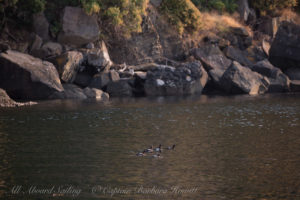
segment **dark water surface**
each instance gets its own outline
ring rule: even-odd
[[[209,97],[205,96],[186,99],[173,98],[114,100],[106,104],[91,102],[57,101],[42,102],[37,106],[0,110],[0,199],[161,199],[232,200],[255,199],[266,200],[289,199],[300,199],[300,95],[271,95],[256,97],[243,96],[227,97]],[[162,151],[162,158],[158,159],[150,156],[136,157],[134,153],[152,144],[156,146],[160,143],[165,146],[177,144],[175,151]]]

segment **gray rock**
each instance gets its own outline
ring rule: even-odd
[[[96,74],[93,78],[89,86],[90,87],[100,89],[102,89],[108,85],[108,83],[113,82],[119,81],[120,79],[119,74],[114,70],[112,70],[108,72],[101,72],[100,74]]]
[[[63,94],[63,98],[61,99],[86,99],[88,98],[85,94],[81,88],[73,84],[63,84],[64,90]]]
[[[34,35],[34,38],[30,48],[30,52],[32,52],[32,51],[40,49],[43,43],[43,40],[38,35]]]
[[[63,84],[64,90],[63,92],[56,92],[53,94],[52,94],[50,98],[53,99],[75,99],[80,100],[91,99],[95,99],[103,101],[108,101],[109,99],[109,95],[101,90],[100,90],[93,88],[85,87],[87,88],[83,89],[73,84]]]
[[[28,106],[30,105],[34,105],[38,103],[34,102],[30,102],[20,103],[13,100],[7,95],[6,91],[0,88],[0,108],[3,107],[16,107],[28,105]]]
[[[32,50],[31,53],[32,55],[42,59],[46,59],[51,57],[55,57],[61,55],[61,54],[63,50],[62,46],[58,43],[52,42],[47,42],[39,49]]]
[[[119,73],[114,70],[110,70],[112,71],[109,71],[110,79],[111,81],[116,82],[116,81],[120,80],[120,78]]]
[[[217,46],[213,45],[206,45],[199,48],[195,49],[192,50],[191,53],[196,59],[201,61],[203,64],[204,68],[208,71],[212,69],[221,69],[226,70],[231,64],[232,63],[231,60],[227,59],[222,52]]]
[[[250,67],[254,64],[247,58],[247,54],[239,49],[235,48],[231,46],[227,47],[224,51],[226,56],[231,59],[235,61],[236,61],[244,66]]]
[[[101,89],[107,86],[107,85],[110,81],[110,77],[109,72],[103,72],[99,74],[97,74],[95,75],[92,80],[89,86],[89,87],[94,88]]]
[[[202,66],[200,62],[193,62],[191,63],[187,63],[180,66],[176,68],[168,66],[162,66],[156,69],[147,72],[147,76],[145,84],[145,91],[148,96],[166,96],[183,95],[187,95],[199,93],[200,95],[208,80],[208,75]]]
[[[297,25],[292,23],[286,22],[282,22],[282,23],[271,46],[269,58],[270,62],[275,66],[280,68],[285,71],[286,69],[294,67],[296,68],[300,68],[300,25]]]
[[[33,57],[29,55],[14,51],[9,50],[5,53],[0,53],[0,87],[6,90],[9,95],[13,98],[18,99],[47,99],[50,95],[56,91],[63,92],[63,88],[60,81],[58,73],[56,69],[53,64]]]
[[[159,7],[161,5],[162,1],[163,0],[150,0],[150,1],[155,7]]]
[[[229,93],[236,94],[247,94],[254,95],[261,94],[265,93],[268,89],[269,85],[269,80],[261,75],[257,73],[252,71],[248,68],[241,65],[238,62],[234,61],[232,65],[226,70],[221,79],[221,85],[224,90]]]
[[[129,79],[120,79],[119,81],[113,82],[112,81],[108,83],[107,88],[107,94],[108,92],[110,96],[115,97],[129,97],[133,95],[133,91],[132,88],[129,83]]]
[[[255,64],[251,69],[256,72],[257,72],[262,75],[268,77],[270,81],[270,85],[268,91],[270,93],[284,92],[289,91],[290,83],[290,81],[288,77],[278,68],[274,67],[268,60],[264,60]]]
[[[36,34],[40,37],[45,41],[49,40],[49,24],[43,12],[35,14],[34,13],[33,20],[33,28]]]
[[[80,86],[83,87],[88,87],[91,83],[93,78],[89,73],[85,72],[80,72],[82,73],[77,73],[76,77],[74,81],[75,84]]]
[[[249,37],[250,35],[247,29],[243,27],[231,27],[230,29],[233,34],[238,35],[244,37]]]
[[[285,72],[286,75],[292,80],[300,80],[300,68],[296,68],[295,67],[291,68],[288,68]]]
[[[240,15],[244,22],[247,22],[248,21],[248,17],[250,13],[250,9],[249,7],[248,0],[238,0],[237,3],[238,7],[238,11]]]
[[[243,53],[252,64],[253,64],[260,61],[264,60],[268,58],[263,49],[261,46],[252,45],[251,47],[244,51],[243,52]]]
[[[225,71],[226,70],[220,69],[214,69],[212,70],[211,70],[208,72],[209,76],[211,79],[213,83],[214,88],[216,89],[221,88],[221,82],[220,82],[223,75]]]
[[[260,31],[272,37],[275,37],[279,27],[282,21],[283,20],[279,17],[269,18],[271,17],[266,17],[261,19],[262,22],[259,24],[258,29]]]
[[[86,96],[91,99],[95,99],[104,101],[108,101],[109,99],[109,94],[104,92],[101,90],[94,88],[92,88],[86,87],[83,91]]]
[[[250,11],[248,17],[247,24],[253,25],[257,21],[257,17],[256,12],[253,8],[250,8]]]
[[[79,71],[81,65],[84,60],[82,53],[75,51],[69,51],[55,58],[55,64],[59,73],[61,80],[66,83],[70,83],[74,82],[75,79],[78,71]]]
[[[290,86],[291,92],[300,92],[300,80],[293,80],[290,82]]]
[[[276,79],[282,72],[279,68],[274,67],[266,58],[265,60],[258,62],[254,65],[253,65],[251,69],[256,72],[257,72],[262,75],[267,76],[267,77]]]
[[[99,37],[99,28],[96,17],[87,15],[82,8],[74,7],[65,7],[63,14],[62,21],[62,31],[59,35],[57,40],[61,43],[77,46],[81,46],[88,43],[96,41]]]
[[[100,48],[98,48],[92,49],[87,52],[87,61],[88,65],[95,67],[99,72],[102,71],[108,71],[112,65],[113,64],[110,58],[108,51],[104,42],[102,40]]]

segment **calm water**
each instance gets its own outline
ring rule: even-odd
[[[254,199],[266,200],[289,199],[300,199],[300,95],[272,95],[259,97],[240,96],[232,97],[196,97],[189,99],[162,99],[115,100],[109,103],[60,101],[43,102],[36,106],[17,109],[0,109],[0,198],[5,199],[161,199],[233,200]],[[178,144],[174,151],[164,151],[160,159],[149,156],[137,157],[134,153],[151,145],[156,146],[160,143],[165,146]]]

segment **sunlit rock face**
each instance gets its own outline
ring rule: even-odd
[[[61,84],[57,70],[53,64],[20,52],[8,50],[7,52],[0,54],[0,87],[6,90],[10,97],[17,99],[47,99],[51,94],[55,92],[60,92],[64,90]]]
[[[206,45],[199,48],[191,50],[191,53],[196,59],[201,61],[207,71],[214,69],[220,69],[225,70],[231,65],[232,61],[226,57],[220,49],[215,45]]]
[[[66,83],[73,83],[79,70],[81,65],[84,60],[83,54],[77,51],[69,51],[55,58],[54,63],[55,63],[60,76],[61,80]]]
[[[208,79],[208,75],[202,66],[200,62],[193,62],[191,63],[183,64],[177,67],[165,66],[160,66],[155,69],[151,70],[147,72],[147,76],[145,84],[145,91],[146,95],[151,96],[161,96],[184,95],[188,95],[192,94],[201,93],[206,84]]]
[[[238,62],[234,61],[232,65],[226,70],[221,79],[221,86],[227,93],[236,94],[247,94],[254,95],[261,94],[265,93],[268,89],[270,83],[267,77],[265,77],[261,75],[256,72],[250,71],[252,70],[239,64]]]
[[[86,14],[82,8],[72,7],[66,7],[64,10],[62,18],[62,30],[58,37],[58,40],[60,43],[67,44],[75,46],[81,46],[97,40],[99,37],[99,27],[97,21],[97,20],[94,16],[90,16]]]

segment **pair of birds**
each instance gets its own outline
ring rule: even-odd
[[[160,154],[160,152],[161,154],[163,149],[169,150],[174,150],[175,146],[176,146],[175,144],[171,146],[164,148],[162,148],[162,147],[161,143],[158,147],[155,148],[154,149],[152,144],[148,149],[144,149],[143,152],[140,152],[135,155],[140,156],[144,156],[148,153],[158,152],[159,153],[152,156],[157,158],[162,156]]]

